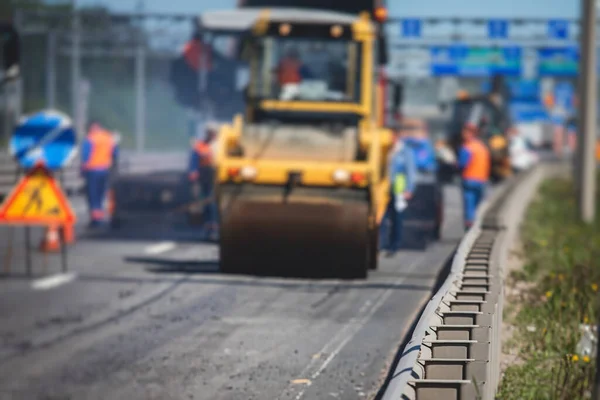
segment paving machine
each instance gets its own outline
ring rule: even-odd
[[[462,144],[462,127],[469,121],[473,119],[473,113],[477,114],[475,123],[479,126],[481,139],[487,144],[492,158],[491,181],[497,182],[509,177],[512,173],[510,161],[508,132],[510,128],[510,123],[508,111],[499,105],[492,95],[485,94],[457,99],[451,104],[451,115],[447,131],[447,140],[449,145],[458,153]]]
[[[382,14],[385,10],[366,10],[359,15],[321,10],[247,7],[235,10],[204,13],[199,20],[199,29],[208,34],[236,31],[240,33],[240,53],[249,66],[249,77],[245,95],[246,112],[221,128],[217,152],[217,194],[220,217],[220,263],[223,272],[284,276],[300,276],[360,279],[366,277],[369,268],[376,268],[378,249],[378,228],[388,202],[389,185],[386,155],[392,143],[391,131],[384,127],[385,84],[379,67],[386,61],[373,15]],[[299,59],[301,80],[286,83],[279,80],[280,62],[292,54]]]

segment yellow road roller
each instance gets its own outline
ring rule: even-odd
[[[272,8],[246,8],[204,13],[198,27],[203,32],[239,31],[239,53],[248,64],[244,115],[237,115],[231,123],[221,127],[217,149],[217,198],[220,221],[220,263],[223,272],[261,275],[355,279],[366,278],[369,269],[376,269],[378,254],[378,231],[389,197],[387,154],[392,142],[392,132],[383,126],[386,94],[378,46],[378,27],[369,11],[356,15],[319,10]]]

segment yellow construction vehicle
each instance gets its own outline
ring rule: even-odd
[[[212,33],[238,30],[242,33],[240,51],[249,68],[245,115],[238,115],[220,130],[217,151],[217,195],[220,217],[220,263],[223,272],[284,276],[312,276],[365,279],[369,268],[376,269],[378,250],[378,228],[388,201],[387,153],[392,143],[392,132],[383,127],[385,91],[380,69],[381,61],[378,26],[370,12],[354,15],[320,10],[264,8],[246,8],[229,11],[206,12],[200,19],[199,30]],[[284,58],[294,55],[297,69],[290,75],[298,79],[283,80],[282,65]],[[385,15],[380,9],[375,15]]]

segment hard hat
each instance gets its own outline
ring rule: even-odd
[[[457,98],[461,100],[465,100],[465,99],[469,98],[469,94],[467,90],[461,89],[457,91]]]
[[[477,124],[472,121],[468,121],[464,124],[463,128],[469,130],[477,132],[478,130],[478,128]]]

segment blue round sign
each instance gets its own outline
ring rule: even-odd
[[[76,153],[77,137],[71,119],[66,115],[56,111],[42,111],[22,118],[13,133],[10,143],[10,152],[23,169],[30,169],[40,164],[51,170],[58,170],[66,166],[74,157]]]

